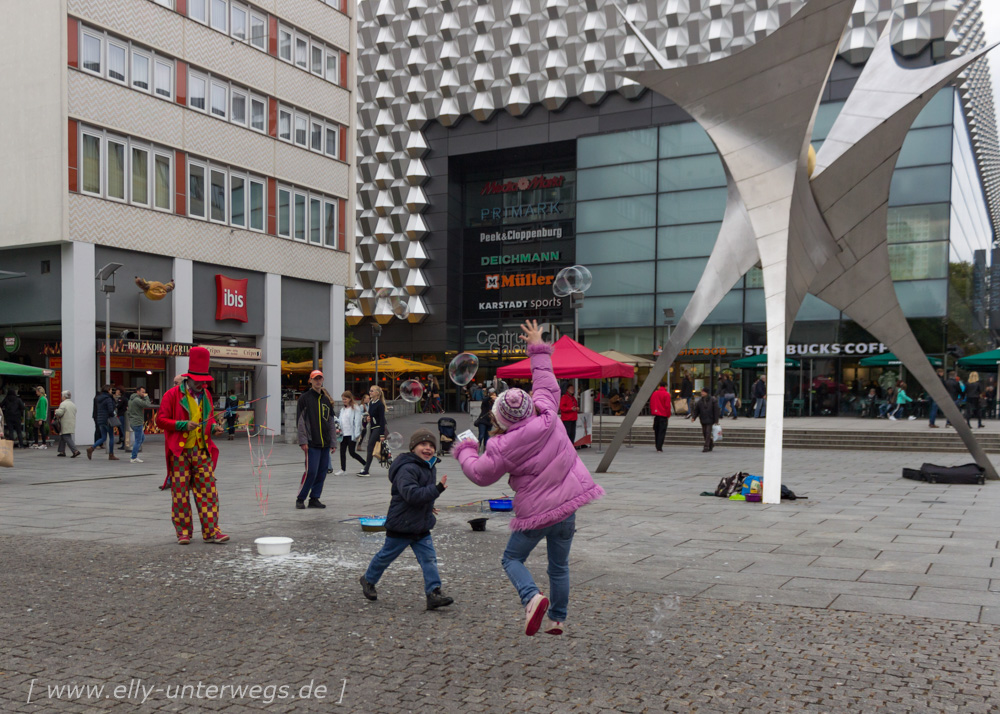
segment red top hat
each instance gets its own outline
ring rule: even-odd
[[[213,377],[209,373],[210,352],[204,347],[196,346],[191,348],[189,355],[189,370],[183,376],[192,380],[202,382],[206,382],[213,381]]]

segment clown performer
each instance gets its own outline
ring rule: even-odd
[[[189,545],[193,528],[189,492],[193,492],[201,523],[203,540],[207,543],[226,543],[230,538],[218,529],[219,502],[214,473],[219,452],[211,437],[211,433],[221,433],[223,428],[212,420],[212,398],[205,385],[213,379],[209,373],[210,354],[205,347],[196,346],[191,348],[189,355],[189,371],[181,376],[180,384],[171,388],[163,397],[156,421],[165,434],[172,498],[172,518],[180,545]]]

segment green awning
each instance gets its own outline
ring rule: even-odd
[[[861,359],[859,365],[866,367],[880,367],[899,366],[903,363],[891,352],[887,352],[877,355],[875,355]],[[943,364],[941,358],[931,357],[927,357],[933,367],[939,367]]]
[[[45,377],[52,376],[53,370],[40,368],[4,361],[0,361],[0,375],[5,376]]]
[[[996,349],[990,351],[966,356],[961,358],[957,362],[958,366],[967,368],[970,367],[981,367],[996,368],[1000,360],[1000,349]]]
[[[730,363],[731,367],[743,369],[744,368],[759,368],[766,367],[767,363],[767,354],[760,354],[737,359]],[[799,367],[800,363],[796,360],[786,357],[785,362],[785,367]]]

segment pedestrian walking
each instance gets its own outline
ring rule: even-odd
[[[369,400],[367,422],[369,433],[367,447],[367,456],[363,471],[356,475],[363,477],[368,476],[373,457],[375,445],[386,439],[387,425],[382,389],[374,385],[369,388]]]
[[[889,420],[895,421],[906,416],[906,405],[914,400],[905,393],[906,386],[905,382],[900,381],[897,387],[896,394],[896,403],[895,407],[889,415]],[[908,417],[911,421],[917,417],[912,415]]]
[[[571,443],[575,445],[576,439],[575,439],[579,408],[578,402],[575,396],[575,387],[571,384],[568,385],[559,402],[559,408],[560,418],[566,431]]]
[[[238,410],[239,400],[234,390],[230,389],[225,402],[225,407],[224,418],[226,426],[227,440],[234,440],[236,428],[238,421],[237,408]]]
[[[112,418],[116,418],[116,408],[112,392],[113,386],[107,383],[94,399],[94,413],[95,423],[100,432],[100,438],[91,446],[86,449],[88,460],[92,459],[94,451],[102,445],[106,445],[109,460],[119,460],[114,454],[115,437],[114,428],[111,423]]]
[[[372,559],[365,573],[359,578],[364,596],[371,601],[377,600],[376,586],[387,567],[408,547],[413,551],[423,574],[427,611],[453,604],[453,599],[443,594],[431,532],[436,522],[434,504],[446,487],[447,475],[437,482],[436,470],[437,458],[437,439],[433,433],[425,429],[418,429],[410,438],[409,451],[394,460],[389,470],[389,479],[391,483],[391,499],[385,523],[386,533],[384,545]]]
[[[687,413],[689,416],[692,412],[693,404],[693,383],[691,377],[690,372],[684,370],[682,377],[679,395],[680,398],[686,401],[687,407]]]
[[[121,388],[114,389],[115,409],[119,424],[117,428],[119,439],[119,448],[123,450],[127,449],[128,421],[128,408],[129,400],[126,396]]]
[[[313,370],[308,379],[310,387],[297,401],[296,420],[299,444],[306,456],[307,463],[306,470],[295,504],[296,509],[303,509],[307,507],[305,502],[308,497],[308,508],[317,508],[322,509],[326,507],[320,500],[330,462],[330,454],[336,450],[336,426],[334,408],[331,400],[323,388],[324,377],[320,370]]]
[[[754,383],[752,392],[755,400],[754,407],[754,418],[761,418],[766,417],[766,399],[767,395],[766,384],[766,375],[760,375],[757,381]]]
[[[668,425],[668,421],[671,414],[671,400],[669,392],[664,384],[660,384],[650,397],[650,410],[653,417],[653,424],[655,444],[655,448],[657,452],[662,452],[663,446]]]
[[[26,448],[24,421],[25,404],[13,387],[9,387],[4,399],[0,404],[4,419],[4,425],[8,438],[13,441],[16,437],[18,447],[22,449]]]
[[[982,410],[983,384],[980,380],[978,372],[974,371],[969,373],[966,389],[966,409],[965,414],[967,423],[971,428],[971,418],[976,417],[978,424],[978,428],[983,428],[982,417]]]
[[[929,409],[929,428],[940,428],[935,424],[939,410],[939,406],[936,402],[932,400]],[[943,386],[947,387],[943,368],[937,368],[936,372],[939,379]]]
[[[525,635],[532,636],[538,631],[547,612],[545,632],[555,635],[562,634],[567,617],[570,588],[569,555],[575,531],[576,511],[586,504],[604,495],[604,490],[596,484],[567,437],[559,419],[559,390],[552,366],[553,347],[542,340],[542,331],[535,320],[527,320],[521,327],[531,365],[532,391],[530,395],[519,388],[508,389],[496,400],[492,412],[497,427],[482,456],[472,440],[461,440],[452,449],[466,476],[477,485],[490,486],[509,473],[508,483],[515,493],[511,534],[501,562],[525,609]],[[543,538],[546,542],[551,600],[541,593],[524,561]]]
[[[151,402],[144,387],[139,387],[133,395],[129,398],[126,415],[128,427],[132,434],[132,446],[130,463],[144,463],[138,456],[145,438],[145,409],[151,407]]]
[[[44,386],[39,386],[35,388],[37,400],[34,413],[35,431],[35,443],[41,448],[47,448],[48,421],[49,415],[49,403]]]
[[[72,458],[78,457],[81,453],[77,448],[74,441],[77,413],[77,406],[71,400],[71,391],[62,391],[61,396],[61,401],[54,414],[59,421],[58,456],[65,457],[68,446]]]
[[[189,371],[182,375],[181,384],[173,387],[164,394],[155,422],[165,432],[165,443],[170,461],[168,470],[172,499],[172,520],[179,545],[190,545],[193,529],[190,499],[192,492],[196,503],[204,542],[214,544],[226,543],[230,538],[219,529],[220,508],[215,473],[219,452],[212,438],[212,433],[222,433],[222,428],[213,419],[212,396],[206,387],[213,379],[209,372],[210,355],[206,347],[196,346],[189,351]]]
[[[360,438],[364,415],[364,411],[354,397],[352,392],[344,391],[342,395],[343,406],[339,416],[342,434],[342,440],[340,446],[340,469],[335,475],[344,475],[346,471],[346,459],[348,454],[364,466],[365,462],[357,453],[355,439]]]
[[[701,391],[701,396],[695,403],[691,418],[692,421],[698,420],[702,426],[704,441],[703,452],[711,452],[714,448],[714,440],[712,430],[714,425],[718,424],[721,416],[721,410],[718,402],[710,397],[708,390],[704,387]]]
[[[727,373],[723,373],[718,391],[719,401],[720,416],[726,416],[726,405],[728,404],[730,408],[730,414],[734,421],[737,417],[736,396],[736,388],[731,376]]]
[[[960,412],[961,410],[959,403],[962,395],[962,385],[955,370],[948,373],[948,378],[945,382],[945,387],[951,399]],[[951,426],[950,420],[946,420],[946,426]]]
[[[497,398],[496,388],[490,387],[487,391],[481,403],[481,407],[480,414],[474,423],[478,430],[478,442],[480,447],[484,449],[489,438],[489,432],[493,425],[491,414],[493,405]]]

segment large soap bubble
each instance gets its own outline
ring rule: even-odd
[[[375,290],[376,297],[380,299],[389,298],[393,292],[392,288],[386,287],[382,287]]]
[[[448,374],[451,381],[458,386],[466,386],[472,381],[479,367],[479,361],[477,356],[466,351],[455,356],[450,363],[448,369]]]
[[[387,437],[386,442],[391,452],[396,452],[402,448],[404,441],[403,436],[397,432],[390,432]]]
[[[395,296],[390,298],[389,302],[391,310],[395,317],[403,320],[407,319],[410,313],[406,298],[398,296]]]
[[[591,286],[593,279],[590,270],[581,265],[575,265],[564,268],[558,272],[552,284],[552,289],[554,294],[559,297],[566,297],[575,292],[585,293]]]
[[[399,385],[399,392],[401,397],[406,401],[412,403],[418,402],[422,399],[424,390],[423,386],[418,380],[410,379],[403,382]]]

